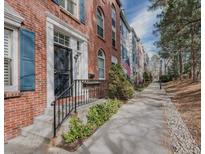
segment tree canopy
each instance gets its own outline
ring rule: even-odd
[[[158,41],[155,42],[156,47],[160,49],[159,55],[164,59],[169,59],[170,65],[176,60],[176,55],[178,56],[179,66],[179,72],[181,76],[184,63],[190,63],[192,65],[186,65],[192,67],[190,72],[194,80],[196,80],[196,76],[200,69],[200,52],[201,40],[200,42],[201,34],[201,2],[198,0],[150,0],[151,4],[149,10],[161,9],[161,14],[158,15],[159,21],[154,25],[155,27],[154,33],[160,36]],[[190,56],[190,58],[186,59],[184,57],[186,54]],[[186,60],[185,62],[182,60]]]

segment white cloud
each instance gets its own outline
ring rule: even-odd
[[[156,21],[156,15],[160,12],[156,11],[155,12],[149,11],[148,12],[147,7],[144,7],[144,8],[135,15],[137,16],[133,18],[131,25],[135,30],[138,36],[142,39],[150,35],[152,35],[153,29],[153,25]]]
[[[156,48],[153,44],[156,40],[154,36],[153,37],[153,32],[154,28],[153,24],[156,23],[157,19],[156,20],[157,13],[158,15],[160,11],[155,11],[155,12],[146,10],[149,9],[146,6],[143,8],[138,12],[136,12],[136,16],[133,19],[131,23],[131,25],[135,30],[135,31],[140,39],[141,39],[146,53],[147,51],[150,57],[155,54],[157,53]]]
[[[148,5],[150,4],[147,0],[147,2],[138,3],[138,5],[131,6],[127,6],[128,4],[128,0],[121,0],[125,8],[127,8],[126,13],[130,15],[132,19],[130,25],[134,28],[137,35],[141,40],[143,44],[145,50],[150,56],[154,54],[156,54],[156,48],[153,44],[157,39],[153,34],[154,26],[152,26],[156,23],[157,19],[156,17],[160,12],[160,10],[154,11],[148,11]]]
[[[151,41],[144,42],[143,45],[146,52],[148,52],[149,57],[150,57],[155,54],[157,54],[158,51],[157,50],[155,46],[153,45],[154,41],[155,40],[151,40]]]

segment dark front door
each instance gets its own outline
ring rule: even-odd
[[[55,45],[54,48],[54,84],[55,96],[58,96],[68,88],[72,83],[72,53],[70,49],[62,47],[62,46]],[[62,96],[67,96],[72,93],[70,93],[69,91],[64,95]]]

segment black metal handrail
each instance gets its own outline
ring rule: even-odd
[[[54,137],[56,137],[56,133],[60,126],[61,126],[65,119],[67,119],[74,109],[74,112],[77,112],[77,107],[90,103],[98,99],[103,98],[106,96],[107,82],[104,80],[89,80],[77,79],[79,80],[74,80],[72,84],[59,95],[56,97],[52,104],[53,106],[53,113],[54,119],[53,123]]]

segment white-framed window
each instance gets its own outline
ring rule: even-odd
[[[113,5],[112,6],[112,46],[115,47],[116,43],[116,11]]]
[[[79,9],[78,8],[79,4],[79,0],[60,0],[60,6],[70,13],[71,14],[76,17],[79,18],[78,15],[79,17],[79,12],[78,14]]]
[[[97,34],[101,37],[103,38],[104,36],[104,17],[102,12],[100,8],[98,6],[97,11]]]
[[[59,44],[66,47],[70,47],[70,37],[60,32],[56,31],[54,31],[54,43]]]
[[[12,64],[13,60],[12,53],[12,35],[13,31],[8,29],[4,29],[4,85],[7,86],[11,86],[12,84]]]
[[[116,11],[114,6],[113,4],[111,10],[112,8],[112,46],[115,47],[116,45]]]
[[[111,61],[113,66],[114,65],[118,63],[118,59],[114,56],[111,56]]]
[[[98,52],[98,65],[99,79],[105,79],[105,55],[103,50],[101,48]]]
[[[122,38],[121,36],[121,40],[122,39],[126,40],[127,39],[128,31],[124,22],[121,20],[120,29]]]
[[[115,47],[116,43],[116,33],[115,29],[112,29],[112,46]]]
[[[112,6],[112,27],[115,28],[116,28],[116,12],[114,6]]]
[[[18,31],[16,28],[12,28],[9,26],[5,27],[4,28],[4,85],[5,91],[18,91],[18,80],[19,76],[18,69],[18,42],[19,44],[18,37]]]

